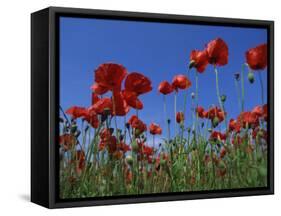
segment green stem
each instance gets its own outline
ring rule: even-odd
[[[241,92],[242,90],[241,94],[241,98],[242,96],[241,101],[242,99],[241,103],[242,113],[244,110],[244,104],[245,96],[244,81],[244,70],[245,64],[242,64],[241,73]]]
[[[239,109],[241,109],[242,112],[241,102],[240,93],[238,85],[238,82],[235,78],[235,86],[237,94],[238,101],[238,105]]]
[[[197,114],[196,110],[198,106],[198,73],[196,70],[196,78],[195,76],[196,84],[196,90],[195,94],[196,104],[194,111],[195,111],[195,138],[197,144],[197,136],[198,132],[197,134],[198,126],[198,112]]]
[[[118,139],[118,144],[120,142],[119,139],[119,137],[117,129],[117,120],[116,111],[115,98],[113,93],[112,96],[113,108],[114,118],[115,130],[117,141]]]
[[[220,96],[219,85],[218,75],[218,71],[215,65],[214,68],[216,76],[216,91],[219,104],[222,111],[224,115],[224,120],[226,129],[227,131],[227,126],[226,113],[225,113],[223,104],[221,100],[221,94]]]
[[[177,92],[175,92],[174,99],[174,117],[175,131],[175,137],[177,133],[177,124],[176,120],[177,110]]]
[[[262,79],[261,74],[262,73],[258,72],[258,75],[261,88],[261,95],[262,105],[264,105],[264,90],[263,83]]]
[[[184,97],[184,108],[183,111],[185,117],[186,115],[186,111],[187,101],[188,93],[188,89],[186,89]],[[187,74],[188,75],[189,75],[190,69],[188,69]]]

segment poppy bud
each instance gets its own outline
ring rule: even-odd
[[[226,100],[226,95],[221,95],[221,101],[224,103]]]
[[[195,99],[195,93],[193,91],[191,94],[191,98],[194,99]]]
[[[210,129],[209,127],[208,132],[211,133],[212,131],[211,127]]]
[[[191,131],[191,129],[189,128],[187,128],[187,132],[190,133]]]
[[[124,138],[124,136],[122,135],[121,136],[120,134],[119,139],[121,142]]]
[[[237,81],[241,80],[240,79],[240,73],[235,73],[234,76]]]
[[[109,129],[111,136],[114,132],[114,128],[109,128]]]
[[[132,156],[129,155],[125,157],[127,158],[125,159],[128,164],[131,165],[133,164],[133,160]]]
[[[130,125],[131,124],[127,123],[125,125],[128,130],[130,129]]]
[[[212,121],[212,123],[213,127],[217,127],[219,123],[219,118],[216,116],[215,116]]]
[[[74,124],[72,124],[71,127],[71,133],[75,133],[77,129],[77,127],[76,123]]]
[[[195,61],[193,60],[192,59],[189,63],[189,69],[193,68],[195,65]]]
[[[81,133],[81,131],[80,130],[76,130],[74,134],[74,135],[77,139]]]
[[[201,125],[202,129],[204,126],[204,122],[202,122]]]
[[[167,123],[170,124],[171,122],[171,120],[169,119],[167,119]]]
[[[107,115],[105,115],[104,112],[101,116],[101,122],[105,122],[107,119]]]
[[[60,123],[64,123],[64,119],[60,117],[59,120]]]
[[[249,72],[248,75],[248,79],[251,84],[255,82],[253,81],[255,81],[253,72]]]
[[[110,109],[109,108],[105,108],[103,111],[103,114],[108,116],[109,114],[110,116]]]
[[[138,137],[141,133],[139,132],[141,132],[137,127],[135,130],[135,135]]]

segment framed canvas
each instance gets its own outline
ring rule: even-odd
[[[235,19],[144,13],[50,7],[31,14],[31,95],[32,99],[31,106],[31,202],[50,208],[179,200],[274,194],[274,127],[274,88],[273,84],[274,68],[274,21]]]

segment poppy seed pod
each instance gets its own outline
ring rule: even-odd
[[[211,127],[210,129],[209,127],[208,132],[211,133],[212,131]]]
[[[71,133],[75,133],[77,129],[77,124],[75,123],[76,124],[72,124],[71,127]]]
[[[191,94],[191,98],[194,99],[195,99],[195,93],[193,91]]]
[[[224,103],[225,102],[227,97],[225,96],[227,95],[221,95],[221,101]]]
[[[127,123],[125,125],[128,130],[130,129],[130,125],[131,124]]]
[[[251,84],[255,82],[253,81],[255,81],[253,72],[249,72],[248,75],[248,79]]]
[[[189,63],[189,69],[193,68],[195,65],[195,61],[193,60],[192,59]]]
[[[125,158],[126,161],[129,165],[133,165],[133,159],[131,155],[126,156],[126,160]]]
[[[60,117],[59,120],[60,123],[64,123],[64,119]]]
[[[201,125],[202,129],[204,126],[204,122],[202,122]]]
[[[212,121],[212,123],[213,127],[217,127],[219,123],[219,118],[216,116],[215,116]]]

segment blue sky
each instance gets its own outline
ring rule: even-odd
[[[157,91],[158,84],[164,80],[171,81],[176,74],[186,74],[191,50],[196,49],[203,49],[206,43],[215,38],[220,37],[229,45],[229,63],[225,66],[218,68],[221,94],[227,95],[225,106],[229,118],[236,116],[240,113],[234,81],[234,73],[241,70],[241,66],[245,61],[245,51],[267,41],[267,33],[265,29],[194,25],[180,24],[168,24],[152,22],[129,21],[62,17],[60,21],[60,103],[64,110],[74,105],[81,106],[89,106],[91,102],[91,92],[90,87],[94,80],[94,69],[104,62],[114,62],[124,65],[129,72],[137,71],[151,78],[153,88],[151,92],[140,97],[144,104],[144,109],[139,112],[139,116],[148,124],[154,122],[164,125],[163,110],[163,97]],[[215,88],[215,75],[212,66],[208,66],[204,74],[199,74],[199,105],[207,107],[213,104],[218,105]],[[261,103],[260,88],[257,73],[255,83],[250,85],[245,72],[245,109],[248,110]],[[167,95],[168,114],[172,119],[173,113],[173,95]],[[195,71],[192,70],[189,77],[193,84],[189,92],[195,92]],[[178,108],[183,110],[183,91],[178,94]],[[267,90],[267,76],[266,71],[261,71],[264,86]],[[187,115],[186,124],[191,125],[191,116]],[[189,95],[187,107],[190,111],[191,103],[191,98]],[[127,118],[136,111],[131,110]],[[118,124],[123,123],[123,119],[119,119]]]

